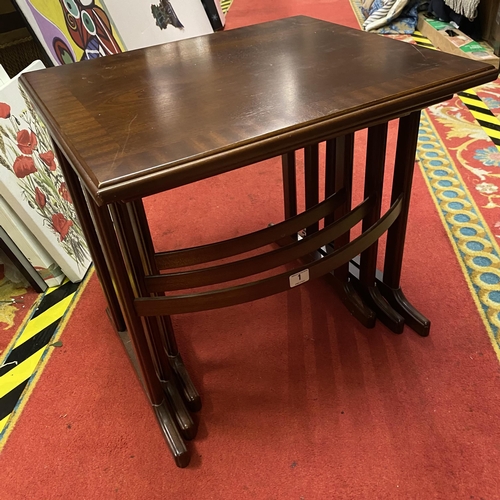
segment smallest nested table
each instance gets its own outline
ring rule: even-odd
[[[200,409],[200,398],[190,380],[177,348],[169,315],[229,306],[267,296],[327,274],[351,312],[368,327],[378,318],[399,333],[405,323],[426,336],[430,322],[411,306],[399,286],[420,110],[457,92],[497,78],[494,67],[306,17],[296,17],[22,75],[22,82],[46,122],[52,136],[109,305],[111,317],[118,332],[127,329],[134,348],[141,379],[178,466],[186,466],[190,459],[184,440],[194,438],[197,429],[189,413]],[[282,156],[285,215],[281,223],[241,237],[196,248],[155,253],[141,198],[277,156]],[[363,203],[351,206],[354,131],[368,128],[365,183]],[[381,214],[388,121],[400,120],[390,209]],[[295,160],[298,149],[305,150],[305,211],[298,214]],[[387,249],[381,277],[376,276],[377,241],[387,231]],[[276,242],[273,250],[227,264],[218,261]],[[326,140],[325,193],[319,193],[319,143]],[[362,221],[362,234],[351,240],[350,229]],[[253,275],[276,268],[275,275],[257,280]],[[359,255],[355,276],[350,271],[350,261]],[[249,282],[234,287],[231,281],[246,277]],[[195,291],[208,285],[219,285],[217,290]],[[280,265],[294,263],[291,271],[282,272]]]

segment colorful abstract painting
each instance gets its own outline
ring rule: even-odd
[[[58,65],[115,54],[121,52],[211,33],[213,30],[201,0],[163,0],[151,1],[109,0],[14,0],[26,18],[36,36],[54,64]]]
[[[126,50],[107,13],[103,2],[98,0],[15,0],[19,7],[25,16],[40,42],[55,65],[59,65],[118,53]]]

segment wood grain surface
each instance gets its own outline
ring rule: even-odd
[[[21,80],[45,119],[54,138],[99,205],[122,199],[130,200],[192,182],[343,133],[394,118],[442,100],[456,92],[494,79],[497,72],[492,66],[307,17],[299,16],[78,63],[26,74]]]

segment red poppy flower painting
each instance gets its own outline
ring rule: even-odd
[[[35,200],[38,206],[43,209],[45,207],[46,203],[46,197],[44,193],[40,190],[38,186],[35,189]]]
[[[25,129],[18,131],[16,139],[18,147],[23,154],[31,154],[36,147],[38,142],[35,134]]]
[[[57,213],[52,215],[52,224],[54,229],[60,236],[60,241],[63,241],[66,237],[70,228],[73,224],[73,222],[65,218],[62,213]]]
[[[38,172],[35,166],[34,161],[32,157],[20,155],[16,159],[13,165],[13,169],[16,176],[21,179],[33,173]]]
[[[0,103],[0,118],[5,119],[9,118],[11,113],[11,109],[9,105],[5,103]]]
[[[91,262],[89,252],[81,226],[79,225],[72,198],[58,162],[54,144],[46,127],[23,88],[15,78],[0,91],[0,193],[19,218],[29,226],[34,238],[38,240],[47,251],[50,257],[71,281],[81,280]],[[38,62],[31,66],[41,69],[42,63]],[[48,255],[39,257],[48,261]]]
[[[51,171],[55,171],[57,167],[55,160],[54,153],[50,150],[44,153],[40,153],[40,158],[44,163],[46,165],[50,168]]]
[[[72,200],[71,196],[68,190],[65,182],[63,182],[59,188],[58,192],[62,197],[62,198],[71,203],[73,203]]]

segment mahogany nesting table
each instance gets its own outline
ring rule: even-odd
[[[491,66],[306,17],[300,16],[26,74],[20,79],[46,123],[57,148],[67,182],[91,250],[95,268],[107,298],[110,315],[117,331],[128,331],[145,391],[179,467],[187,466],[190,457],[184,441],[197,433],[190,412],[201,408],[200,399],[183,364],[175,340],[170,315],[217,308],[265,297],[327,274],[350,311],[368,327],[378,318],[396,332],[401,332],[405,323],[422,335],[428,335],[430,322],[410,305],[399,285],[419,123],[420,109],[449,98],[454,93],[496,79],[497,71]],[[200,247],[155,253],[142,201],[143,197],[175,188],[276,156],[282,156],[285,215],[283,221],[254,233]],[[354,131],[368,129],[364,199],[358,206],[351,207]],[[382,215],[381,204],[388,121],[399,119],[391,207]],[[296,151],[304,148],[305,211],[297,212]],[[319,143],[326,141],[325,194],[319,195]],[[271,244],[278,243],[268,252],[222,264],[217,261]],[[377,241],[387,231],[387,247],[382,272],[376,272]],[[294,262],[293,270],[254,280],[253,275]],[[351,240],[349,231],[361,222],[361,234]],[[249,278],[246,284],[233,286],[231,280]],[[216,290],[195,291],[208,285],[220,285]]]

